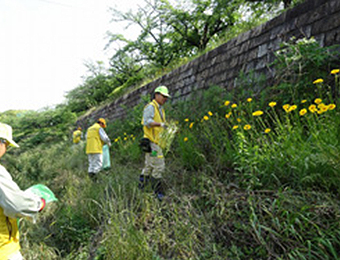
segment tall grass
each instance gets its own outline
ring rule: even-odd
[[[309,84],[313,90],[305,97],[272,96],[270,91],[265,99],[249,92],[239,96],[233,95],[218,87],[213,87],[197,96],[196,100],[179,103],[167,107],[168,117],[176,121],[171,129],[176,128],[176,134],[171,136],[171,145],[167,149],[164,183],[166,188],[166,197],[161,203],[150,192],[138,190],[138,178],[143,166],[143,155],[138,146],[138,140],[142,135],[140,120],[143,105],[131,112],[125,120],[109,124],[107,131],[113,143],[111,150],[112,169],[99,173],[98,181],[92,181],[87,175],[87,158],[84,151],[84,142],[77,146],[64,141],[47,147],[42,145],[19,153],[13,149],[6,154],[4,163],[23,189],[38,182],[48,185],[60,200],[56,203],[48,206],[41,214],[37,226],[21,219],[22,251],[26,259],[132,259],[187,259],[210,260],[241,259],[340,259],[339,153],[339,70],[335,69],[328,72],[327,77],[316,78]]]

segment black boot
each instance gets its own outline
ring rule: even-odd
[[[160,201],[162,201],[164,197],[165,196],[161,178],[157,179],[155,178],[151,178],[151,182],[152,188],[155,194]]]
[[[140,175],[139,180],[138,188],[142,190],[143,192],[145,188],[145,187],[149,185],[150,177],[148,176]]]

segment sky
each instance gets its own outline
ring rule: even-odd
[[[126,30],[123,25],[111,23],[112,14],[109,10],[110,6],[122,11],[134,10],[142,0],[130,0],[126,1],[118,0],[0,0],[0,113],[9,110],[38,110],[50,108],[65,101],[65,94],[83,83],[82,76],[87,75],[87,69],[84,63],[89,62],[103,61],[107,63],[111,54],[103,49],[108,42],[106,35],[107,30],[113,33],[122,33],[130,38],[139,33],[130,30]],[[131,37],[126,33],[132,33]]]

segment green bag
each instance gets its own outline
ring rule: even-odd
[[[109,146],[105,144],[103,147],[103,160],[102,169],[105,170],[110,169],[111,167],[110,154],[109,150]]]
[[[44,199],[45,199],[46,203],[53,202],[51,201],[56,201],[58,200],[55,196],[53,192],[46,186],[42,184],[37,184],[28,188],[27,190],[32,192],[34,194]]]

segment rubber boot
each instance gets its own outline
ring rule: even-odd
[[[150,177],[148,176],[140,175],[139,180],[138,188],[142,190],[143,192],[145,188],[146,187],[148,186],[150,181]]]
[[[160,201],[162,201],[164,197],[165,196],[161,178],[157,179],[155,178],[151,178],[151,182],[152,188],[155,194]]]

